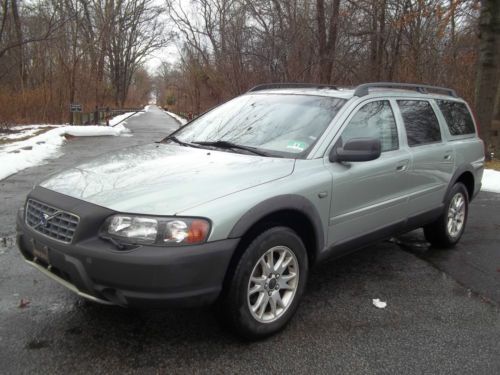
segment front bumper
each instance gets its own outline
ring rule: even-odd
[[[239,240],[231,239],[192,246],[170,247],[140,246],[132,250],[121,251],[109,242],[98,237],[97,230],[91,231],[89,227],[98,228],[105,218],[115,212],[38,187],[30,195],[30,197],[72,212],[80,216],[81,220],[72,244],[65,244],[43,235],[26,225],[21,210],[17,218],[17,240],[18,246],[26,262],[81,296],[94,301],[114,305],[139,307],[194,306],[209,304],[215,301],[221,292],[224,278],[231,258]],[[44,260],[38,258],[33,250],[41,248],[48,254],[48,259]],[[85,212],[92,212],[91,220],[86,222]]]

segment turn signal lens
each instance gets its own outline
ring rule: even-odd
[[[187,238],[185,242],[193,244],[197,243],[204,242],[208,234],[209,229],[209,225],[206,221],[202,220],[193,220],[190,226]]]
[[[169,243],[184,243],[195,244],[203,242],[207,239],[209,232],[210,225],[207,221],[199,219],[193,219],[189,220],[177,220],[166,222],[166,228],[164,242]]]

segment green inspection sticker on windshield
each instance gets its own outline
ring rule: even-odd
[[[305,142],[290,140],[292,141],[289,141],[286,147],[286,148],[295,150],[300,152],[304,151],[307,147],[307,145]]]

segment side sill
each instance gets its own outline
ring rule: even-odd
[[[421,213],[413,216],[407,219],[405,231],[410,231],[431,223],[438,219],[443,212],[444,208],[444,204],[441,204],[440,206],[432,210]]]
[[[327,260],[338,258],[366,247],[374,243],[390,238],[390,237],[416,229],[433,222],[442,214],[444,205],[440,205],[440,206],[432,210],[421,213],[411,217],[406,220],[395,223],[355,238],[349,239],[343,242],[336,244],[329,248],[323,250],[318,256],[317,263]]]
[[[391,237],[396,233],[404,232],[405,226],[405,221],[400,221],[364,235],[354,238],[349,239],[343,242],[335,244],[331,247],[321,252],[318,257],[318,263],[328,259],[329,260],[341,257],[365,247],[371,244]]]

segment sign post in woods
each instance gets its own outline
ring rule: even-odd
[[[72,126],[75,122],[75,113],[81,114],[82,112],[82,105],[77,103],[72,103],[70,104],[71,122]]]

